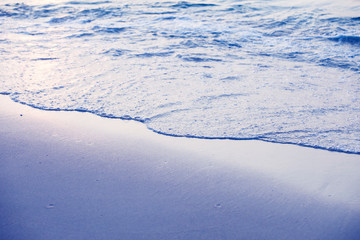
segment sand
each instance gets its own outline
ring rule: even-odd
[[[360,238],[360,155],[346,154],[290,145],[251,141],[211,140],[180,138],[165,136],[151,132],[142,124],[137,122],[103,118],[87,113],[38,110],[27,106],[12,102],[9,97],[1,95],[0,100],[0,239],[52,240],[63,239],[119,239],[123,240],[156,239],[218,240],[223,239],[318,239],[355,240]]]

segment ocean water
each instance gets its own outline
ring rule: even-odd
[[[9,95],[14,100],[38,108],[49,110],[67,110],[90,112],[101,116],[142,121],[150,130],[167,135],[206,138],[233,139],[254,139],[282,143],[289,143],[341,152],[360,154],[360,0],[287,1],[283,0],[208,0],[170,1],[152,0],[137,1],[121,0],[25,0],[18,2],[11,0],[3,0],[0,4],[0,93]]]

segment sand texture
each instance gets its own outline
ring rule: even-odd
[[[360,238],[360,156],[289,145],[275,144],[256,141],[205,140],[169,137],[153,133],[140,123],[122,120],[101,118],[87,113],[42,111],[12,102],[8,96],[0,96],[0,240],[54,240],[105,239],[109,240],[172,239],[196,240],[245,239],[297,239],[356,240]]]

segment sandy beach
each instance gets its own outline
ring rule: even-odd
[[[290,145],[251,141],[209,140],[180,138],[165,136],[154,133],[138,122],[103,118],[87,113],[38,110],[27,106],[12,102],[9,97],[1,95],[0,100],[0,239],[8,240],[113,239],[129,240],[148,239],[197,239],[247,239],[298,239],[355,240],[360,238],[360,155],[339,153]]]

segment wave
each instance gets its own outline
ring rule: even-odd
[[[170,6],[170,7],[177,8],[184,8],[184,9],[188,8],[192,8],[196,7],[194,8],[207,7],[212,7],[217,6],[216,4],[206,3],[191,3],[186,1],[182,1],[175,4]]]
[[[34,3],[21,4],[6,0],[4,4],[0,5],[0,20],[2,36],[0,40],[0,93],[9,95],[13,100],[43,109],[91,112],[100,116],[134,120],[142,122],[155,132],[173,136],[227,139],[255,139],[283,143],[289,143],[335,151],[360,154],[359,128],[360,114],[359,83],[360,75],[360,33],[358,13],[348,14],[354,6],[334,8],[332,4],[313,5],[293,2],[289,4],[282,1],[244,1],[237,3],[230,0],[215,3],[211,1],[151,1],[135,2],[115,0],[109,1],[96,0],[59,2],[50,4]]]
[[[66,4],[73,5],[100,5],[104,4],[111,3],[111,1],[94,1],[96,2],[88,1],[69,1],[71,2],[67,2]]]
[[[344,44],[348,44],[358,46],[360,46],[360,37],[358,36],[339,36],[335,37],[332,37],[328,38],[329,40]]]

